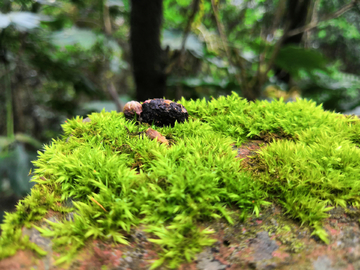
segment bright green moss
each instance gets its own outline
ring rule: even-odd
[[[55,195],[59,190],[54,186],[49,186],[47,183],[42,185],[36,185],[32,190],[31,195],[20,201],[16,207],[17,211],[13,213],[6,213],[5,218],[5,222],[1,225],[2,229],[2,233],[0,239],[0,259],[14,255],[17,250],[28,248],[42,255],[47,253],[30,241],[27,236],[23,237],[21,229],[24,226],[31,227],[33,223],[42,219],[48,211],[50,209],[60,212],[68,212],[72,210],[55,204],[60,201],[60,197]]]
[[[203,100],[181,102],[190,113],[189,121],[175,126],[162,128],[152,127],[170,139],[170,146],[148,139],[143,133],[149,126],[135,124],[125,120],[123,114],[102,112],[90,115],[91,122],[84,124],[80,118],[70,120],[63,125],[64,133],[63,139],[55,140],[40,153],[36,162],[35,179],[38,183],[27,200],[35,200],[37,190],[46,185],[56,187],[54,198],[61,197],[61,201],[72,197],[78,215],[74,215],[74,221],[49,222],[51,229],[39,228],[45,236],[54,237],[55,248],[60,252],[65,245],[71,247],[57,263],[70,260],[89,238],[111,239],[120,243],[127,243],[124,234],[134,226],[145,224],[148,230],[161,238],[152,240],[163,248],[162,258],[155,263],[154,267],[164,262],[174,268],[184,260],[190,260],[205,246],[214,242],[208,235],[210,230],[199,230],[196,223],[224,217],[231,225],[233,220],[229,205],[238,207],[242,213],[251,212],[258,214],[262,207],[272,202],[280,202],[291,216],[314,228],[314,233],[327,242],[327,236],[321,225],[331,204],[344,207],[348,204],[358,205],[360,196],[360,160],[360,150],[356,147],[360,142],[360,127],[358,119],[324,111],[312,102],[304,100],[286,104],[281,101],[248,103],[234,94],[207,102]],[[243,169],[232,146],[253,138],[281,138],[262,150],[257,158],[257,164],[263,169],[250,173]],[[29,209],[8,215],[4,224],[6,231],[0,239],[0,249],[8,245],[9,239],[20,241],[16,231],[21,226],[44,216],[45,210],[56,206],[49,198],[49,203],[37,202],[46,208],[35,214]],[[8,224],[17,224],[12,233]]]

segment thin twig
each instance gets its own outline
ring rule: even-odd
[[[264,77],[266,77],[272,66],[277,56],[279,50],[282,44],[283,40],[277,40],[279,41],[275,44],[275,48],[271,56],[270,55],[270,60],[264,73],[261,72],[263,64],[265,64],[263,60],[264,60],[270,47],[271,46],[266,46],[264,52],[259,55],[259,62],[257,72],[257,76],[254,76],[250,83],[249,82],[250,87],[252,87],[256,84],[256,78],[260,84],[263,80]],[[280,26],[279,25],[282,17],[285,11],[286,5],[286,1],[288,0],[283,0],[279,1],[277,10],[275,16],[273,25],[271,31],[270,29],[270,34],[274,37],[276,29]]]
[[[336,18],[340,16],[346,12],[354,7],[356,7],[358,0],[353,0],[352,2],[346,5],[345,5],[335,12],[329,15],[324,17],[325,18],[317,22],[312,22],[302,27],[297,28],[290,31],[286,34],[287,37],[294,36],[317,27],[322,22]]]
[[[106,212],[108,211],[99,203],[93,198],[90,196],[88,197],[99,206]]]
[[[107,35],[111,35],[112,31],[111,21],[110,18],[109,9],[104,0],[103,5],[103,16],[105,32]]]
[[[191,26],[194,20],[195,16],[199,9],[199,6],[200,0],[194,0],[192,6],[192,12],[190,15],[185,28],[184,30],[180,51],[180,53],[175,53],[174,56],[171,61],[167,66],[165,70],[165,74],[170,74],[173,68],[178,64],[183,67],[183,60],[185,52],[185,47],[187,39],[191,29]]]
[[[6,76],[4,76],[5,91],[6,109],[6,115],[7,133],[7,137],[11,139],[14,138],[14,126],[13,109],[12,102],[13,99],[12,94],[13,96],[12,90],[10,70],[7,63],[4,63],[5,70]]]
[[[259,78],[259,82],[262,82],[267,75],[270,71],[277,57],[283,43],[287,36],[287,33],[289,28],[289,24],[288,23],[285,27],[283,36],[278,40],[274,46],[274,48],[269,60],[267,64],[267,68],[265,72],[263,73],[260,72],[258,76]]]
[[[124,126],[129,134],[131,133],[127,126],[124,125]]]
[[[310,23],[312,23],[313,24],[318,22],[318,7],[320,3],[321,0],[315,0],[314,4],[313,4],[311,13],[310,18]],[[311,34],[311,30],[307,30],[309,31],[305,31],[303,38],[304,42],[304,47],[307,48],[309,47],[309,43]]]
[[[286,30],[290,27],[288,25],[285,29],[284,33],[285,33],[276,43],[274,47],[274,49],[271,56],[269,61],[267,65],[267,69],[266,70],[262,76],[267,76],[268,72],[271,70],[274,63],[277,57],[282,45],[284,41],[287,36],[287,34],[286,34],[288,30]]]
[[[296,35],[301,33],[305,31],[308,31],[316,27],[321,22],[332,19],[338,17],[355,6],[358,0],[353,0],[352,3],[346,5],[341,8],[337,11],[327,16],[322,20],[318,22],[316,21],[309,24],[305,26],[294,29],[290,31],[287,30],[288,26],[286,27],[284,31],[284,35],[278,40],[274,47],[274,49],[269,61],[267,69],[265,73],[261,74],[262,78],[264,78],[272,68],[273,65],[276,59],[281,48],[283,42],[287,37]]]
[[[288,0],[280,0],[278,4],[278,5],[274,18],[272,27],[270,31],[270,35],[274,36],[276,29],[278,29],[278,28],[280,24],[282,16],[283,17],[286,7],[286,1]]]
[[[123,109],[123,105],[119,99],[119,97],[116,90],[114,83],[111,81],[107,84],[108,91],[114,102],[116,106],[117,110],[117,112],[121,112]]]
[[[211,0],[211,3],[218,29],[222,43],[224,50],[229,62],[229,64],[233,65],[232,61],[230,51],[228,44],[227,37],[226,38],[224,27],[220,19],[216,5],[214,0]],[[246,70],[242,62],[243,61],[239,61],[239,67],[241,71],[242,80],[241,81],[235,73],[235,78],[237,81],[240,87],[242,87],[243,92],[247,94],[248,90],[246,80]]]
[[[227,43],[227,37],[226,37],[223,24],[221,23],[217,8],[215,4],[214,0],[211,0],[212,7],[215,17],[217,25],[218,30],[219,32],[223,47],[225,51],[227,57],[230,63],[231,63],[230,51],[228,46]]]
[[[121,112],[123,108],[123,104],[120,102],[118,94],[112,78],[110,78],[108,83],[107,84],[107,88],[108,92],[113,100],[115,104],[117,111],[117,112]],[[112,33],[112,29],[111,20],[109,12],[109,7],[107,6],[105,1],[103,1],[103,17],[105,33],[110,36]]]
[[[194,20],[195,16],[199,9],[199,6],[200,0],[194,0],[192,6],[192,11],[187,22],[187,24],[184,31],[183,36],[181,47],[181,55],[183,55],[185,51],[185,47],[186,41],[191,29],[191,26]]]

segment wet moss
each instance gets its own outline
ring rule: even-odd
[[[142,224],[153,237],[152,242],[157,244],[162,250],[160,259],[155,262],[153,268],[164,263],[175,269],[182,261],[190,261],[205,246],[211,245],[216,241],[209,236],[214,232],[213,226],[206,228],[197,224],[213,224],[216,220],[230,224],[228,235],[238,235],[237,242],[256,233],[260,225],[270,232],[277,234],[278,240],[286,244],[292,252],[299,252],[302,248],[296,230],[286,231],[288,224],[279,224],[280,231],[275,230],[270,218],[259,214],[271,204],[280,204],[287,215],[301,224],[310,226],[314,235],[327,242],[327,233],[322,223],[333,206],[345,208],[350,205],[357,208],[360,200],[360,151],[358,142],[360,131],[357,119],[323,111],[321,107],[310,101],[300,100],[292,103],[259,101],[250,103],[234,95],[211,100],[181,101],[189,113],[189,120],[184,123],[177,123],[172,127],[150,127],[170,140],[169,146],[141,135],[149,128],[148,124],[139,124],[126,120],[122,113],[97,113],[89,116],[90,121],[84,121],[78,117],[63,124],[64,136],[46,146],[34,163],[36,167],[33,179],[37,183],[31,194],[19,206],[17,212],[6,216],[0,243],[0,257],[11,256],[18,248],[31,248],[43,253],[18,233],[24,225],[32,226],[35,221],[45,217],[49,210],[64,212],[64,219],[57,222],[50,222],[47,227],[36,227],[46,237],[53,237],[54,249],[62,254],[57,263],[69,262],[90,239],[99,239],[127,244],[130,230]],[[247,166],[237,156],[235,145],[239,147],[249,140],[262,138],[266,142]],[[73,208],[63,207],[70,197],[73,201]],[[65,219],[65,212],[76,212],[69,221]]]

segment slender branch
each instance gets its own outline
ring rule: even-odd
[[[166,68],[165,69],[165,74],[170,74],[173,68],[178,65],[183,66],[183,60],[185,52],[185,47],[187,39],[191,29],[191,27],[197,12],[198,13],[200,0],[194,0],[192,6],[192,12],[190,15],[183,33],[183,36],[180,51],[179,53],[175,52],[173,55],[172,59],[170,59],[170,63],[168,63]]]
[[[116,90],[114,83],[111,81],[107,84],[108,91],[114,102],[116,106],[118,112],[121,112],[123,109],[123,104],[120,102],[119,97]]]
[[[302,27],[297,28],[290,31],[286,34],[287,37],[294,36],[317,27],[318,27],[319,23],[336,18],[340,16],[346,12],[354,7],[356,7],[358,0],[353,0],[352,2],[346,5],[345,5],[335,12],[326,16],[322,20],[317,22],[317,21],[312,22]]]
[[[310,19],[310,23],[312,23],[313,24],[318,22],[318,8],[321,0],[315,0],[314,4],[313,4],[311,12],[309,12],[308,16]],[[309,30],[304,32],[303,40],[304,42],[304,47],[307,48],[309,47],[310,40],[311,34],[311,29]]]
[[[91,20],[82,19],[78,19],[76,20],[77,24],[79,22],[85,23],[89,25],[90,24],[96,26],[94,27],[98,27],[101,28],[102,26],[102,25],[96,22],[91,21]]]
[[[219,14],[214,0],[211,0],[212,7],[215,17],[217,25],[218,30],[219,32],[223,47],[230,63],[231,63],[230,51],[228,46],[227,43],[227,38],[224,32],[224,27],[220,20]]]
[[[6,115],[7,121],[6,119],[7,127],[7,137],[11,139],[14,138],[14,129],[13,114],[12,97],[11,78],[8,65],[4,62],[6,76],[5,74],[4,79],[6,95]]]
[[[194,0],[192,6],[192,11],[187,22],[187,24],[184,31],[183,36],[181,47],[181,55],[183,55],[185,51],[185,47],[186,41],[191,29],[191,26],[194,20],[195,16],[199,9],[199,6],[200,0]]]
[[[6,117],[7,137],[13,139],[14,137],[14,124],[13,113],[12,98],[11,77],[9,66],[9,62],[7,58],[7,53],[5,45],[3,44],[4,40],[5,33],[5,29],[3,29],[0,33],[0,62],[2,62],[4,66],[4,73],[2,77],[4,81],[6,112]]]
[[[349,4],[345,5],[337,11],[325,17],[323,20],[319,21],[314,21],[305,26],[294,29],[290,31],[288,31],[288,26],[284,31],[284,35],[279,39],[275,45],[274,50],[268,63],[268,66],[266,72],[262,76],[266,76],[270,70],[271,70],[273,65],[280,50],[282,44],[285,38],[291,36],[297,35],[303,32],[308,31],[312,29],[317,27],[320,22],[326,21],[340,16],[355,6],[358,0],[354,0]]]
[[[270,34],[273,36],[277,28],[278,28],[285,11],[286,7],[286,1],[288,0],[280,0],[278,4],[278,6],[275,14],[273,23],[272,27],[270,31]]]
[[[108,92],[113,100],[115,104],[117,111],[120,112],[122,111],[123,107],[122,103],[120,102],[118,94],[112,78],[109,78],[109,80],[107,83],[107,88]],[[111,20],[109,12],[109,8],[106,4],[106,1],[103,1],[103,17],[105,33],[108,35],[111,35],[112,33],[112,29]]]
[[[318,20],[318,8],[320,4],[320,1],[322,0],[315,0],[315,4],[314,2],[311,18],[311,23],[317,22]]]
[[[10,71],[4,71],[4,72],[0,74],[0,80],[4,77],[8,75],[9,73],[10,75]],[[20,65],[21,64],[17,65],[20,66]]]
[[[264,72],[262,76],[267,76],[268,72],[271,70],[274,63],[277,57],[283,43],[287,35],[286,34],[287,30],[285,30],[285,34],[277,41],[274,47],[274,49],[272,53],[269,61],[268,62],[266,71]],[[288,29],[288,26],[285,28]]]
[[[109,11],[109,7],[106,4],[104,0],[103,7],[103,14],[104,26],[105,32],[107,35],[111,35],[112,29],[110,17]]]
[[[219,32],[222,43],[224,49],[229,62],[229,64],[233,64],[232,61],[230,51],[228,44],[227,38],[224,32],[224,27],[221,21],[220,20],[219,14],[214,0],[211,0],[212,7],[216,21],[218,30]],[[238,61],[241,72],[242,80],[235,74],[235,78],[242,89],[245,95],[249,94],[248,93],[248,89],[246,81],[246,70],[242,62],[243,61]]]
[[[250,87],[252,87],[256,82],[257,78],[259,82],[263,81],[263,78],[266,77],[272,66],[276,58],[282,44],[283,40],[284,39],[281,39],[275,44],[275,48],[271,56],[270,55],[270,60],[264,73],[260,72],[262,71],[262,66],[265,64],[263,60],[264,60],[270,47],[271,46],[266,46],[264,52],[259,54],[259,61],[257,73],[257,77],[255,75],[250,83]],[[280,0],[278,4],[277,10],[275,16],[273,25],[270,33],[273,37],[276,30],[279,26],[281,19],[281,18],[284,14],[286,7],[286,1],[288,0]]]

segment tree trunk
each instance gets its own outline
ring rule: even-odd
[[[311,6],[311,0],[296,0],[298,1],[291,0],[287,0],[287,9],[285,21],[285,24],[289,24],[289,31],[290,31],[303,26],[306,25],[307,20],[308,16],[308,12]],[[304,33],[300,33],[300,34],[288,37],[283,41],[282,46],[291,45],[297,45],[301,44]],[[291,78],[290,74],[287,72],[278,68],[277,67],[275,73],[278,79],[284,82],[289,83]]]
[[[163,55],[160,43],[160,35],[163,12],[163,0],[131,0],[130,37],[133,71],[136,87],[136,97],[138,101],[143,101],[150,98],[161,98],[165,96],[166,83],[165,64],[164,66]]]

